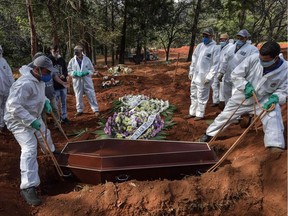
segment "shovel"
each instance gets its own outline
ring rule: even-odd
[[[254,125],[255,124],[256,124],[258,120],[263,118],[267,113],[267,111],[266,110],[262,110],[262,111],[253,121],[249,126],[241,135],[235,142],[219,160],[219,161],[210,168],[207,172],[212,172],[221,165],[221,164],[228,156],[237,145],[241,142],[243,138]]]
[[[67,141],[69,142],[69,140],[63,129],[61,125],[57,119],[53,112],[50,113],[52,117],[56,123],[59,128],[61,132],[64,136]]]
[[[53,162],[60,177],[62,177],[66,178],[71,176],[72,174],[70,173],[66,174],[65,175],[61,169],[59,164],[57,160],[51,150],[48,143],[47,142],[46,138],[45,138],[43,133],[40,129],[39,131],[40,133],[44,143],[49,154]],[[36,137],[37,139],[37,136]]]
[[[237,145],[241,142],[243,138],[254,125],[256,125],[257,121],[262,119],[267,113],[275,109],[275,105],[274,104],[268,109],[267,110],[263,109],[259,102],[255,93],[256,92],[253,92],[253,96],[254,100],[262,111],[258,116],[254,118],[253,122],[249,125],[249,126],[241,135],[235,142],[219,160],[215,165],[210,168],[207,172],[211,172],[213,171],[221,165],[221,164],[228,156]],[[244,99],[240,105],[239,105],[235,111],[230,117],[227,121],[220,129],[218,132],[208,144],[208,145],[216,139],[216,138],[228,122],[235,113],[244,102],[247,99]],[[254,109],[255,117],[256,115],[256,108],[254,104]]]

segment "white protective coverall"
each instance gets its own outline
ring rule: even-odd
[[[9,91],[11,86],[14,82],[14,77],[13,79],[12,71],[6,60],[2,57],[2,53],[0,56],[0,128],[3,128],[5,124],[4,123],[4,118],[3,120],[4,114],[5,105],[8,95],[9,95]]]
[[[266,114],[262,121],[264,134],[264,141],[265,147],[276,147],[285,148],[284,136],[283,133],[284,129],[283,124],[280,106],[286,102],[287,92],[287,85],[288,65],[287,61],[283,60],[284,61],[280,67],[270,72],[263,76],[263,68],[259,60],[259,54],[254,54],[246,59],[238,66],[234,70],[231,75],[232,81],[236,89],[224,109],[216,118],[212,124],[206,129],[206,134],[214,137],[221,127],[228,119],[245,98],[244,90],[247,83],[249,81],[255,89],[257,97],[262,107],[264,104],[272,94],[276,94],[279,98],[279,104],[276,104],[276,108],[272,111]],[[247,113],[253,114],[254,110],[253,97],[247,99],[230,120],[231,123],[240,115]],[[262,110],[256,105],[256,113],[259,114]]]
[[[220,101],[224,101],[224,94],[223,83],[218,81],[217,75],[216,73],[213,79],[213,82],[211,86],[212,90],[213,90],[212,99],[213,103],[216,104],[220,102]],[[233,45],[232,43],[228,43],[222,48],[222,50],[220,46],[221,52],[220,50],[220,55],[218,67],[219,68],[220,65],[224,58],[224,56],[232,45]],[[218,72],[220,72],[219,69],[218,70]]]
[[[236,44],[231,45],[224,56],[223,60],[220,63],[219,69],[218,71],[222,73],[224,73],[223,82],[223,86],[225,103],[227,103],[232,94],[232,89],[233,85],[231,79],[231,74],[232,72],[244,59],[253,54],[259,53],[258,49],[254,46],[250,44],[246,43],[235,53],[236,48]]]
[[[88,57],[84,55],[83,56],[81,67],[78,65],[76,54],[69,62],[67,69],[70,76],[72,76],[73,88],[75,93],[76,101],[76,109],[79,113],[83,112],[84,107],[83,100],[83,95],[84,91],[93,112],[98,112],[99,110],[95,92],[93,82],[91,75],[93,74],[94,68],[92,63]],[[87,75],[83,77],[77,77],[73,76],[73,71],[84,72],[89,72],[89,75]]]
[[[24,66],[20,69],[20,73],[23,74],[16,82],[14,82],[10,89],[10,93],[7,100],[5,111],[4,119],[8,129],[12,132],[14,136],[21,148],[20,166],[21,174],[21,182],[20,189],[25,189],[33,186],[37,187],[40,183],[38,172],[37,153],[37,140],[34,134],[36,131],[36,135],[40,143],[41,150],[45,153],[47,152],[40,133],[30,126],[33,121],[37,119],[41,122],[41,126],[40,130],[47,135],[46,138],[52,152],[56,151],[48,128],[46,131],[46,127],[42,120],[41,116],[44,106],[45,100],[49,100],[45,96],[45,83],[35,78],[29,71],[33,69],[26,66]]]
[[[217,43],[213,39],[209,44],[205,45],[204,43],[200,43],[196,48],[192,56],[192,62],[190,66],[189,75],[192,75],[193,77],[191,81],[190,91],[190,95],[191,103],[189,111],[189,115],[194,116],[200,117],[204,117],[205,111],[206,106],[209,98],[210,88],[212,82],[215,74],[216,74],[219,61],[220,50],[220,46],[215,44]],[[205,80],[209,80],[209,82],[205,84]]]

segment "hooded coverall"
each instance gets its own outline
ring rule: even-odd
[[[190,95],[191,103],[189,111],[189,115],[194,116],[200,117],[204,117],[205,111],[206,106],[209,98],[210,88],[213,78],[217,71],[218,63],[219,65],[220,46],[215,44],[217,43],[213,40],[206,45],[204,43],[200,43],[196,48],[192,56],[192,62],[190,66],[189,75],[192,75],[193,77],[191,81],[190,91]],[[205,85],[205,80],[209,81]]]
[[[47,135],[46,138],[52,152],[56,151],[48,128],[46,132],[46,127],[42,120],[41,115],[44,106],[45,100],[49,100],[45,96],[45,83],[37,79],[28,71],[20,71],[21,77],[11,86],[5,109],[4,120],[8,128],[13,134],[21,148],[20,166],[21,174],[21,182],[20,189],[25,189],[31,187],[37,187],[40,183],[38,172],[37,153],[37,140],[35,136],[36,135],[40,143],[40,147],[45,154],[47,151],[41,136],[40,132],[31,127],[31,123],[37,119],[41,122],[41,126],[40,130]],[[24,69],[23,67],[19,70],[33,70],[26,66]]]
[[[283,124],[280,106],[286,102],[287,92],[287,85],[288,63],[284,59],[281,66],[270,72],[264,75],[263,74],[263,69],[259,59],[259,54],[254,54],[246,59],[232,72],[231,77],[233,83],[236,89],[224,109],[216,118],[212,124],[206,129],[206,134],[214,137],[221,127],[228,119],[245,98],[244,90],[247,83],[249,81],[255,89],[258,100],[263,107],[264,104],[272,94],[276,94],[279,98],[279,104],[277,104],[274,110],[266,114],[262,120],[264,135],[264,141],[265,147],[274,147],[285,148],[284,136],[283,133],[284,129]],[[239,116],[246,113],[254,114],[254,100],[252,96],[251,98],[246,99],[242,106],[237,111],[230,120],[231,123]],[[259,114],[262,110],[256,105],[256,113]]]
[[[4,127],[4,118],[3,120],[4,114],[5,105],[8,95],[9,95],[9,91],[11,86],[14,82],[14,80],[11,69],[6,60],[0,54],[0,129]]]
[[[231,74],[232,72],[244,59],[253,54],[259,53],[258,49],[254,46],[250,44],[246,43],[237,51],[236,50],[236,44],[231,45],[224,56],[223,61],[221,61],[218,72],[224,73],[223,82],[223,86],[225,103],[227,103],[232,94],[232,89],[233,85],[231,79]]]
[[[219,103],[221,101],[225,101],[224,96],[223,82],[220,82],[218,79],[217,74],[215,74],[211,87],[213,91],[212,99],[213,103]],[[221,48],[219,61],[218,68],[217,72],[222,72],[220,71],[219,71],[219,67],[224,58],[224,57],[233,44],[232,43],[228,43],[222,48]]]
[[[73,88],[75,93],[76,101],[76,109],[78,113],[79,113],[83,112],[84,107],[83,100],[83,91],[87,97],[89,103],[93,112],[98,112],[99,110],[95,92],[92,78],[91,76],[93,73],[94,68],[92,63],[88,57],[84,55],[81,64],[81,68],[80,68],[76,55],[69,61],[69,63],[67,68],[69,76],[72,76]],[[77,77],[73,76],[73,71],[84,72],[89,72],[89,74],[85,76],[81,77]]]

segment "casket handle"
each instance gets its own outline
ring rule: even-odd
[[[117,181],[123,182],[128,180],[130,176],[126,174],[121,174],[115,177]]]

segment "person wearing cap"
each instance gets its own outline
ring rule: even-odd
[[[3,56],[3,50],[1,44],[0,46],[0,133],[1,135],[4,131],[4,125],[5,127],[4,118],[4,114],[5,104],[7,100],[8,94],[9,96],[9,91],[11,86],[14,82],[14,80],[11,68],[10,67],[6,60]]]
[[[51,60],[53,64],[58,70],[57,74],[62,81],[62,82],[67,83],[68,74],[67,67],[65,60],[60,54],[59,47],[56,45],[50,47],[50,55],[47,57],[51,59]],[[58,103],[59,98],[61,102],[61,122],[68,124],[70,123],[69,119],[67,117],[67,88],[65,84],[64,86],[56,80],[53,79],[53,83],[55,91],[55,95],[56,103],[57,105]]]
[[[250,36],[249,32],[245,29],[241,29],[237,34],[237,41],[230,47],[229,48],[224,56],[223,60],[220,63],[218,72],[217,76],[220,82],[223,81],[224,97],[226,105],[228,101],[231,98],[233,85],[231,79],[231,74],[232,72],[244,59],[253,54],[257,54],[259,53],[258,49],[254,46],[248,43],[247,42],[249,36]]]
[[[73,88],[75,93],[76,103],[76,110],[77,112],[75,116],[79,116],[83,114],[84,107],[83,100],[83,94],[84,92],[86,96],[91,107],[97,118],[99,115],[99,110],[93,83],[92,76],[94,69],[93,65],[90,59],[85,55],[84,55],[82,46],[78,45],[74,47],[74,57],[69,61],[67,69],[68,69],[68,73],[72,78]]]
[[[58,74],[54,72],[51,72],[50,76],[51,74],[52,79],[46,82],[45,83],[45,96],[49,99],[51,107],[52,107],[52,111],[56,118],[59,123],[60,123],[60,119],[57,102],[56,99],[56,92],[54,86],[54,82],[58,83],[60,85],[64,88],[67,86],[67,83],[61,80]],[[45,56],[45,54],[41,52],[38,52],[34,55],[33,60],[33,61],[40,56]],[[42,118],[46,120],[46,114],[44,111],[43,114]],[[54,125],[57,129],[58,127],[58,125],[56,121],[54,124]],[[32,62],[27,66],[33,67],[33,62]],[[53,63],[52,60],[51,62]],[[58,68],[54,68],[56,69]],[[59,70],[55,70],[57,71]]]
[[[221,73],[217,73],[214,77],[214,79],[212,85],[211,85],[213,92],[212,98],[213,104],[212,106],[216,106],[220,104],[224,104],[225,99],[224,98],[224,93],[223,84],[221,80],[217,75],[221,75]],[[232,45],[229,40],[229,35],[226,33],[222,34],[221,33],[219,40],[219,44],[221,48],[219,62],[218,67],[222,61],[223,61],[224,57],[229,49]],[[224,107],[223,105],[222,107]]]
[[[210,27],[205,29],[202,33],[203,38],[201,43],[197,46],[192,56],[192,61],[189,72],[188,76],[191,81],[190,91],[190,95],[191,103],[189,110],[189,115],[184,118],[190,118],[194,117],[195,122],[204,118],[206,106],[209,98],[210,88],[212,82],[215,74],[216,74],[219,62],[220,48],[213,39],[214,33],[213,29]]]
[[[264,137],[264,143],[266,148],[271,148],[277,151],[281,149],[285,148],[284,131],[280,105],[285,104],[286,103],[288,88],[288,81],[287,77],[288,73],[288,62],[279,57],[280,51],[280,46],[277,42],[269,41],[262,46],[260,50],[260,54],[254,54],[248,57],[237,67],[233,71],[231,75],[232,80],[235,86],[235,91],[223,110],[216,118],[212,124],[207,128],[206,133],[199,141],[207,142],[212,139],[235,111],[236,109],[236,112],[229,121],[225,128],[239,116],[246,113],[253,114],[255,108],[257,116],[263,110],[268,110],[267,114],[261,119],[263,125]],[[254,102],[253,93],[255,93],[258,100],[261,105],[254,107]],[[273,110],[269,110],[273,104],[276,106]],[[243,100],[245,100],[243,104],[239,107]]]
[[[20,71],[21,75],[19,79],[11,86],[5,109],[4,120],[8,128],[13,134],[21,149],[20,164],[21,176],[20,193],[28,204],[36,206],[41,204],[41,201],[36,193],[36,188],[40,183],[38,172],[37,153],[37,140],[39,140],[40,147],[43,153],[48,153],[41,135],[40,130],[46,135],[46,140],[52,152],[55,152],[55,147],[53,143],[49,129],[45,125],[41,117],[42,112],[44,109],[46,113],[51,113],[52,109],[48,99],[45,96],[45,83],[51,80],[51,72],[56,72],[50,59],[44,56],[40,56],[33,61],[32,68],[27,66],[20,69],[26,71]]]

